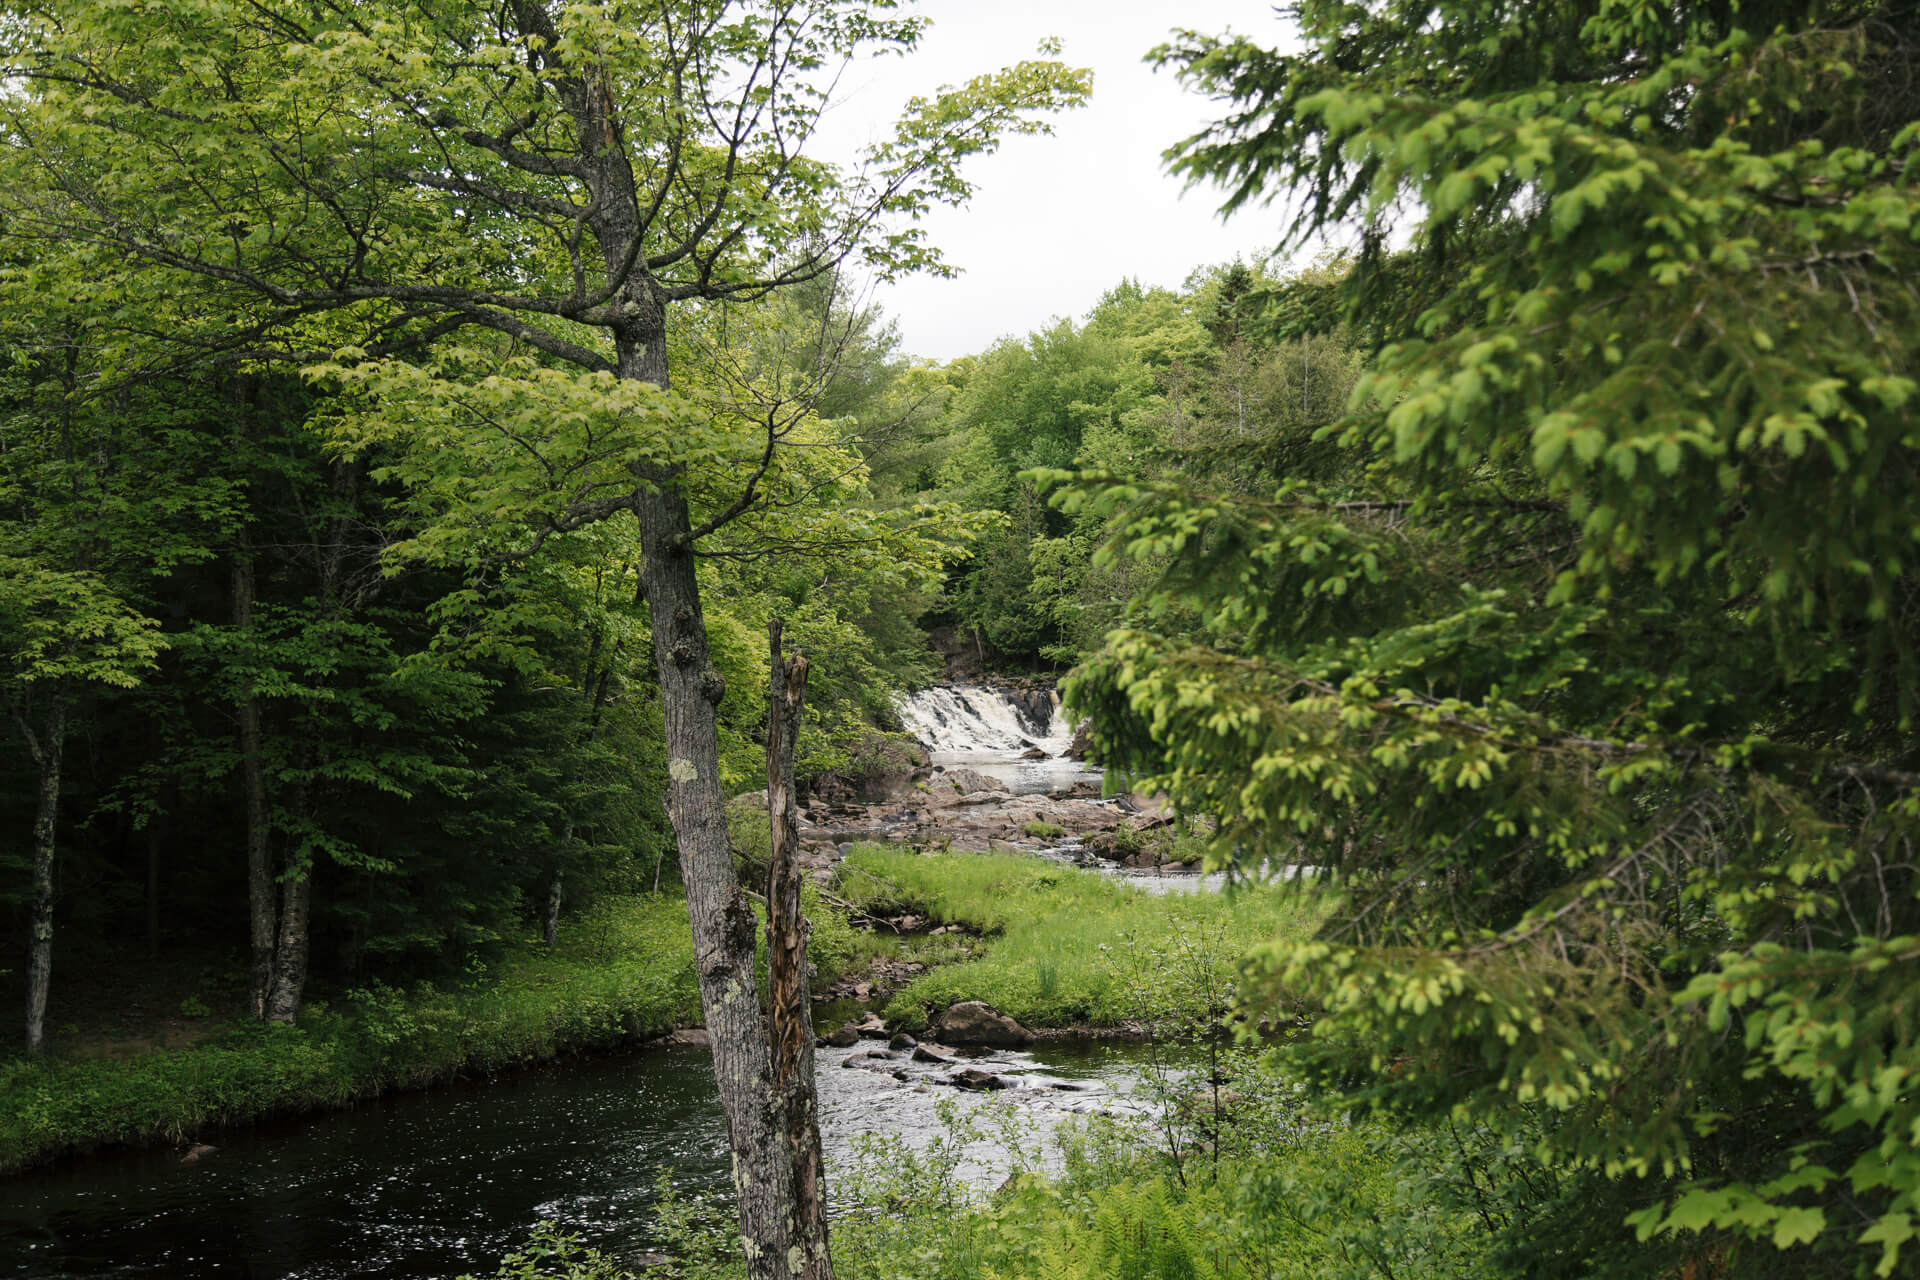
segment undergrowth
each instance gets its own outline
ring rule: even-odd
[[[296,1027],[268,1027],[243,1021],[195,1047],[151,1053],[131,1059],[0,1060],[0,1171],[10,1171],[60,1151],[112,1143],[176,1142],[211,1127],[272,1113],[332,1107],[394,1088],[419,1086],[466,1072],[488,1072],[572,1050],[608,1047],[700,1019],[685,906],[677,898],[608,899],[563,930],[555,952],[528,945],[490,968],[474,965],[458,984],[417,983],[404,989],[377,983],[350,991],[332,1007],[312,1001]]]
[[[1168,1007],[1190,1000],[1195,982],[1217,987],[1230,983],[1239,958],[1256,942],[1311,927],[1310,907],[1277,887],[1250,887],[1228,894],[1204,892],[1157,897],[1104,876],[1018,855],[929,853],[863,844],[854,849],[841,867],[839,892],[870,911],[909,907],[943,923],[960,923],[996,936],[971,959],[924,973],[894,998],[887,1010],[890,1021],[914,1029],[959,1000],[982,1000],[1031,1027],[1115,1027],[1157,1016]],[[1195,938],[1208,941],[1203,955],[1193,955]]]

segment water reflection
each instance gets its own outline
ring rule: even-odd
[[[326,1279],[361,1276],[444,1277],[464,1271],[487,1272],[542,1219],[554,1219],[617,1256],[632,1258],[657,1244],[648,1233],[661,1168],[682,1191],[721,1190],[730,1163],[705,1050],[676,1047],[560,1064],[499,1080],[389,1098],[312,1120],[264,1123],[214,1137],[218,1153],[187,1166],[171,1151],[113,1153],[65,1163],[5,1182],[0,1191],[0,1277],[175,1276]],[[824,1144],[831,1162],[850,1159],[860,1132],[895,1133],[920,1146],[939,1133],[938,1103],[956,1097],[963,1108],[1016,1106],[1040,1132],[1079,1112],[1130,1110],[1135,1046],[1043,1045],[1030,1054],[998,1053],[976,1062],[1019,1086],[1002,1094],[966,1095],[936,1081],[950,1069],[905,1060],[882,1063],[886,1071],[841,1067],[845,1057],[880,1046],[868,1042],[852,1050],[822,1050],[819,1065]],[[962,1173],[990,1186],[1004,1175],[1004,1154],[982,1146]]]

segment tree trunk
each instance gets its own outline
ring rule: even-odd
[[[728,1123],[743,1247],[751,1280],[787,1280],[787,1162],[769,1070],[768,1043],[755,977],[755,917],[737,881],[728,842],[718,761],[716,710],[725,690],[724,680],[711,665],[690,541],[691,517],[675,476],[646,476],[633,504],[644,550],[643,585],[650,614],[669,762],[667,807],[679,850],[701,995],[718,1092]]]
[[[241,770],[246,822],[245,837],[248,884],[250,953],[251,957],[250,1012],[255,1021],[267,1019],[270,993],[274,985],[276,933],[276,890],[269,850],[268,810],[263,755],[262,715],[258,697],[249,689],[239,702],[238,711]],[[231,588],[234,626],[244,644],[252,630],[256,567],[244,529],[232,561]]]
[[[563,874],[557,867],[552,875],[545,916],[544,940],[547,950],[552,951],[556,944],[558,927],[563,895]],[[567,840],[571,838],[569,829]]]
[[[285,859],[281,887],[282,900],[277,943],[272,958],[272,980],[266,1007],[266,1020],[274,1024],[291,1025],[297,1020],[307,977],[309,950],[309,921],[312,879],[310,866],[302,866],[290,851]]]
[[[824,1198],[824,1180],[814,1077],[814,1039],[810,1008],[807,951],[809,926],[801,912],[800,875],[794,860],[799,839],[793,761],[809,671],[808,659],[798,654],[790,662],[781,655],[781,621],[776,617],[769,622],[771,673],[767,743],[767,772],[771,841],[771,855],[767,898],[770,1011],[770,1058],[775,1095],[779,1098],[789,1178],[789,1274],[797,1280],[833,1280]]]
[[[66,722],[65,696],[56,691],[51,698],[46,721],[34,753],[39,772],[38,798],[33,830],[32,898],[26,996],[25,1041],[27,1054],[37,1057],[45,1052],[44,1025],[49,992],[52,958],[55,854]]]

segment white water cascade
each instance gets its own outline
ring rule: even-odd
[[[1071,720],[1060,713],[1057,695],[1048,694],[1044,717],[1013,699],[1005,690],[983,685],[942,685],[913,694],[899,708],[904,726],[927,746],[934,764],[950,767],[964,765],[1005,781],[1014,792],[1035,792],[1070,786],[1083,779],[1098,779],[1099,773],[1064,757],[1074,738]],[[1038,750],[1045,758],[1028,758]]]

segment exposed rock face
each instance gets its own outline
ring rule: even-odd
[[[862,740],[852,749],[849,764],[844,770],[830,771],[811,780],[807,791],[812,800],[842,803],[878,803],[901,800],[913,794],[915,782],[925,777],[929,761],[926,751],[919,743],[908,739],[875,735]]]
[[[928,781],[928,791],[933,795],[947,789],[957,795],[973,795],[985,792],[1010,792],[1007,783],[982,773],[976,769],[962,766],[935,772]]]
[[[992,1047],[1019,1047],[1031,1043],[1035,1037],[1014,1020],[980,1001],[968,1001],[954,1005],[945,1012],[932,1028],[943,1043],[958,1045],[980,1045]]]
[[[999,686],[1001,692],[1015,707],[1029,725],[1037,731],[1043,730],[1052,720],[1054,713],[1054,691],[1050,685],[1028,682]]]

